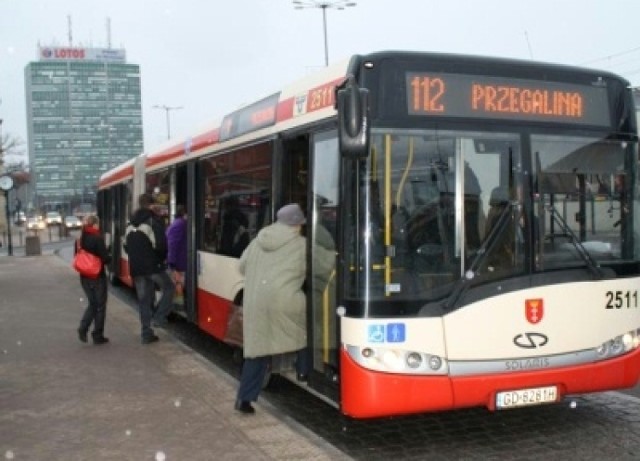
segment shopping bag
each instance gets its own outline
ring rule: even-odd
[[[225,343],[242,347],[243,343],[243,307],[232,303],[228,322],[227,329],[224,339]]]
[[[99,257],[87,251],[80,247],[79,246],[73,261],[72,266],[81,276],[94,279],[99,277],[102,267],[102,262]]]

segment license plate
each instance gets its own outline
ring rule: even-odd
[[[496,408],[503,409],[551,403],[557,401],[558,396],[557,387],[555,386],[549,386],[547,387],[543,387],[527,389],[507,391],[497,393],[496,398]]]

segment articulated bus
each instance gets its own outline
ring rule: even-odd
[[[238,271],[240,231],[250,239],[273,220],[278,207],[294,201],[305,209],[308,257],[307,298],[308,344],[314,370],[302,386],[355,419],[483,406],[492,411],[557,402],[570,395],[633,387],[640,376],[640,191],[638,183],[638,141],[634,103],[628,81],[610,73],[567,66],[506,59],[409,52],[382,52],[355,56],[226,115],[220,121],[142,154],[100,177],[98,205],[104,231],[113,251],[112,280],[131,285],[122,232],[141,192],[153,193],[160,205],[157,211],[170,220],[178,203],[187,206],[189,263],[186,275],[185,317],[210,335],[224,342],[230,314],[242,300],[243,281]],[[296,381],[289,361],[281,357],[273,370]]]

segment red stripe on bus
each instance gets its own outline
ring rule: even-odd
[[[191,147],[191,151],[196,151],[213,145],[219,143],[220,137],[220,131],[218,127],[214,129],[206,132],[193,138]]]
[[[198,316],[197,323],[198,327],[219,340],[223,340],[227,330],[228,321],[231,309],[231,301],[201,289],[197,289],[197,296]]]
[[[183,145],[176,145],[147,157],[145,162],[146,168],[157,164],[162,163],[183,155],[184,151]]]
[[[185,142],[178,145],[173,146],[160,152],[151,154],[147,156],[145,165],[148,167],[167,162],[185,155]],[[219,143],[219,129],[217,128],[192,138],[190,146],[190,152],[194,152]]]
[[[100,180],[99,185],[99,189],[104,187],[120,181],[120,180],[132,177],[133,173],[133,164],[123,169],[116,171]]]
[[[290,98],[280,102],[277,107],[276,120],[277,124],[293,118],[294,98]]]

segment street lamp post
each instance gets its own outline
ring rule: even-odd
[[[166,115],[167,135],[167,139],[170,139],[171,136],[170,131],[170,111],[175,110],[179,110],[183,108],[182,106],[175,106],[173,107],[165,105],[154,105],[153,108],[157,109],[161,109],[165,111]]]
[[[327,32],[326,9],[332,9],[343,10],[349,7],[354,7],[358,4],[355,2],[344,0],[325,1],[305,0],[292,0],[295,9],[303,9],[318,8],[322,10],[323,18],[324,45],[325,57],[325,66],[328,66],[329,62],[328,53],[328,36]]]

